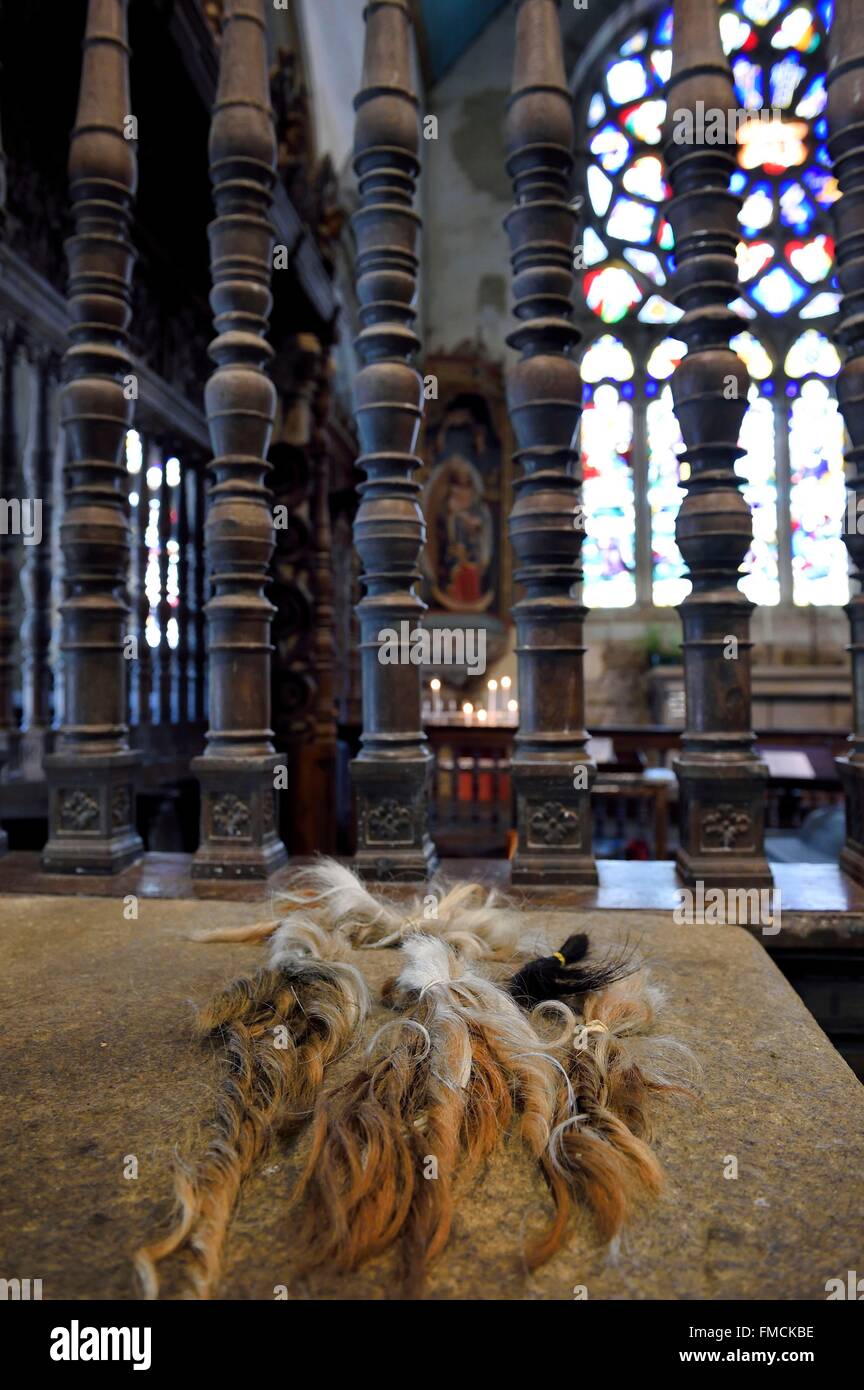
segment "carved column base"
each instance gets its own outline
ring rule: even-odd
[[[850,757],[841,757],[834,761],[844,789],[846,805],[846,841],[839,860],[841,870],[856,882],[864,884],[864,765]]]
[[[191,873],[192,879],[255,880],[266,879],[288,861],[287,851],[278,834],[278,819],[276,811],[275,768],[285,765],[284,755],[276,753],[257,758],[197,757],[191,764],[201,789],[201,831],[200,844],[192,862]]]
[[[597,866],[593,856],[590,787],[597,772],[592,763],[579,763],[567,767],[566,775],[562,776],[560,765],[520,760],[518,755],[512,766],[516,798],[518,846],[511,868],[511,882],[515,885],[592,885],[598,882]],[[588,789],[574,791],[576,768],[583,765],[587,768]]]
[[[764,796],[768,767],[754,758],[738,765],[685,756],[674,761],[680,792],[679,815],[682,842],[677,857],[678,872],[689,886],[701,881],[706,887],[771,887],[774,876],[761,850],[764,833]]]
[[[428,833],[428,791],[433,761],[430,755],[417,760],[395,760],[386,763],[379,759],[364,761],[362,754],[351,763],[351,775],[357,798],[357,849],[353,865],[356,872],[366,881],[425,882],[436,872],[438,865],[435,847]]]
[[[144,848],[135,826],[135,783],[141,760],[135,751],[91,756],[64,751],[46,755],[44,766],[49,792],[49,838],[42,854],[42,869],[46,872],[111,875],[118,873],[143,854]]]

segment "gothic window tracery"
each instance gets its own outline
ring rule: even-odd
[[[841,535],[844,511],[843,430],[832,385],[841,361],[830,339],[839,304],[830,208],[840,194],[828,159],[825,85],[826,39],[832,16],[832,0],[720,0],[719,28],[739,100],[738,165],[730,186],[742,199],[738,259],[741,293],[732,306],[743,320],[733,343],[752,375],[737,467],[753,512],[754,542],[742,566],[740,587],[756,604],[843,605],[849,598],[847,559]],[[585,486],[585,600],[589,607],[616,608],[642,603],[677,605],[691,589],[673,533],[687,468],[668,381],[686,346],[674,336],[680,313],[669,292],[675,269],[674,236],[662,209],[670,194],[661,149],[666,84],[671,70],[672,8],[665,6],[618,33],[598,62],[583,112],[587,155],[582,250],[584,412],[581,439]],[[647,491],[649,518],[640,532],[632,498]]]

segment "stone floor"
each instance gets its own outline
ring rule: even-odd
[[[525,1235],[540,1226],[549,1207],[544,1186],[517,1143],[505,1146],[459,1204],[456,1230],[428,1285],[428,1298],[570,1299],[579,1284],[595,1299],[825,1299],[825,1280],[864,1267],[864,1091],[754,937],[739,927],[677,927],[669,914],[560,911],[523,914],[526,931],[548,926],[552,944],[586,924],[598,943],[635,937],[669,995],[663,1030],[688,1042],[705,1067],[705,1099],[663,1103],[658,1110],[658,1151],[669,1176],[665,1197],[637,1213],[614,1258],[596,1242],[589,1219],[582,1218],[565,1250],[537,1274],[528,1275],[519,1256]],[[247,921],[260,910],[244,903],[141,900],[138,920],[124,920],[122,899],[0,897],[0,981],[3,1117],[0,1145],[0,1277],[42,1278],[44,1298],[135,1298],[130,1256],[138,1244],[158,1231],[170,1208],[170,1155],[195,1121],[206,1117],[217,1074],[212,1057],[189,1037],[192,1006],[232,974],[260,963],[261,951],[250,945],[203,945],[187,939],[191,927]],[[297,1282],[292,1269],[290,1219],[283,1214],[297,1155],[276,1151],[246,1189],[230,1236],[221,1297],[272,1300],[277,1284],[301,1298],[379,1298],[399,1296],[392,1260],[387,1255],[354,1276]],[[395,954],[366,952],[357,957],[374,985],[392,971]],[[729,1154],[738,1158],[738,1180],[723,1177]],[[131,1155],[138,1160],[138,1179],[123,1177]]]

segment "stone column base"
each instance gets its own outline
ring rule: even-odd
[[[286,764],[283,755],[276,753],[257,758],[235,758],[203,755],[193,760],[191,766],[198,779],[201,793],[201,824],[200,845],[193,858],[191,872],[192,879],[255,880],[265,879],[286,864],[288,857],[286,848],[278,836],[276,806],[275,771]]]
[[[677,868],[685,883],[692,885],[701,882],[707,887],[726,888],[771,887],[773,875],[764,854],[764,796],[768,773],[767,766],[755,758],[746,762],[726,764],[685,757],[675,760],[674,767],[679,781],[681,844],[677,857]]]
[[[595,885],[598,881],[597,867],[593,854],[590,788],[596,776],[596,768],[584,759],[568,766],[563,776],[560,763],[552,764],[519,759],[518,753],[511,766],[516,795],[518,846],[511,868],[511,882],[518,886],[541,885]],[[574,789],[577,769],[585,766],[587,787]]]
[[[135,782],[141,759],[136,751],[91,756],[62,751],[45,756],[44,764],[49,793],[49,838],[42,854],[42,868],[46,873],[115,875],[140,857],[145,849],[135,826]]]
[[[351,776],[357,800],[357,849],[353,865],[356,872],[366,881],[425,882],[437,871],[438,863],[435,847],[428,833],[428,786],[433,763],[431,756],[413,760],[364,759],[362,754],[351,763]]]

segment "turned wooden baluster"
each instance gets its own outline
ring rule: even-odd
[[[205,531],[212,596],[207,605],[209,676],[209,729],[205,754],[193,762],[202,792],[201,842],[192,865],[194,878],[263,878],[283,864],[287,853],[276,831],[275,768],[284,761],[274,750],[271,722],[270,684],[272,605],[264,592],[274,545],[273,519],[266,479],[270,470],[266,461],[275,410],[275,387],[265,371],[273,352],[265,338],[270,314],[273,234],[269,217],[275,173],[275,141],[270,101],[264,0],[225,0],[218,89],[210,132],[210,165],[217,217],[209,228],[213,285],[211,300],[217,334],[209,353],[218,366],[207,383],[205,401],[214,456]]]
[[[703,881],[707,886],[771,884],[771,874],[764,856],[764,802],[767,768],[754,754],[751,721],[751,604],[738,588],[739,568],[752,541],[752,519],[733,466],[742,453],[737,443],[747,404],[749,373],[728,343],[742,322],[727,305],[738,293],[735,252],[740,233],[737,218],[741,201],[727,190],[736,164],[734,133],[727,144],[706,141],[696,110],[731,112],[737,108],[730,72],[722,51],[716,7],[701,0],[676,0],[674,11],[673,68],[668,88],[664,148],[674,195],[666,210],[675,234],[677,269],[674,299],[685,314],[674,330],[689,348],[670,383],[691,472],[676,526],[676,538],[692,579],[692,591],[681,606],[687,713],[677,770],[681,798],[678,867],[688,884]]]
[[[70,345],[65,358],[67,382],[62,394],[61,419],[66,432],[65,507],[61,528],[66,594],[61,610],[65,684],[64,719],[54,752],[44,759],[49,793],[49,839],[43,854],[43,868],[61,872],[116,872],[142,852],[135,826],[134,778],[140,757],[130,750],[127,720],[127,663],[123,650],[129,612],[126,588],[130,551],[128,489],[124,458],[125,434],[132,423],[134,402],[125,382],[132,372],[127,343],[134,250],[129,240],[129,217],[137,180],[135,146],[123,133],[130,112],[127,0],[89,0],[78,111],[70,149],[70,191],[77,233],[68,241]]]
[[[839,861],[844,871],[864,883],[864,592],[860,589],[864,573],[864,313],[864,74],[864,25],[859,8],[846,0],[837,0],[828,46],[828,95],[829,151],[843,196],[836,205],[838,279],[843,293],[837,336],[848,354],[837,380],[838,400],[852,445],[846,454],[848,497],[847,515],[855,524],[845,526],[845,541],[851,558],[853,594],[846,611],[850,620],[853,693],[853,725],[848,754],[836,761],[846,795],[846,842]]]
[[[362,203],[353,220],[357,241],[357,288],[362,326],[357,346],[364,365],[355,380],[355,410],[362,454],[357,463],[367,474],[354,527],[355,544],[362,561],[365,593],[358,606],[361,634],[363,701],[362,749],[352,766],[358,811],[357,869],[365,876],[411,880],[424,878],[435,865],[434,849],[428,833],[428,786],[432,761],[421,726],[420,668],[404,658],[399,664],[381,664],[378,653],[386,631],[416,630],[426,607],[414,590],[425,529],[414,473],[419,463],[415,453],[424,402],[423,381],[412,363],[420,345],[414,329],[419,218],[413,207],[419,164],[418,103],[411,85],[411,20],[409,0],[370,0],[365,9],[366,30],[362,87],[356,99],[355,166]]]
[[[590,788],[597,772],[586,751],[588,735],[584,727],[583,624],[586,611],[581,600],[581,474],[574,440],[581,412],[581,377],[570,355],[580,336],[571,323],[576,215],[571,204],[573,123],[571,98],[565,79],[557,0],[516,0],[516,45],[512,90],[507,119],[508,170],[514,183],[515,205],[505,223],[511,243],[515,313],[520,325],[507,341],[522,354],[507,376],[507,395],[521,469],[508,531],[518,563],[514,578],[524,587],[524,596],[513,609],[517,632],[520,720],[512,766],[517,808],[518,847],[511,871],[514,883],[596,883],[597,873],[593,856]]]

